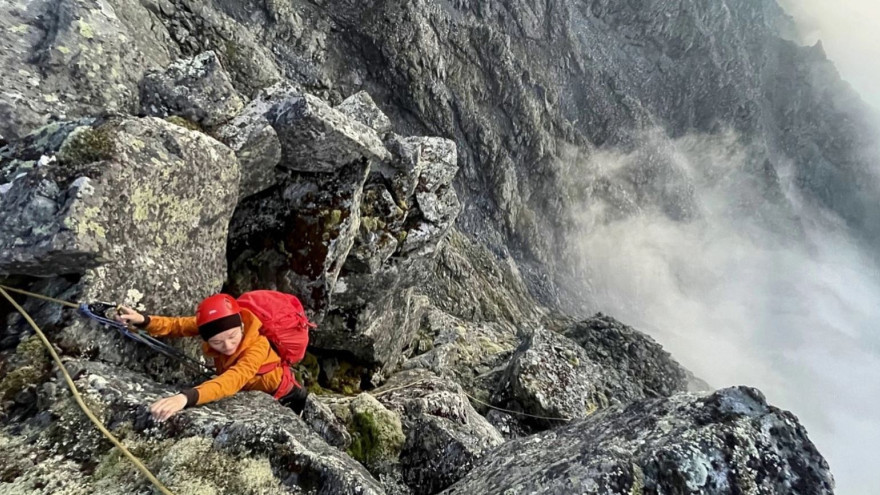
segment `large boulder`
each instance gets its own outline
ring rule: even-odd
[[[331,310],[325,317],[323,326],[312,333],[314,345],[322,349],[347,352],[359,361],[372,367],[376,375],[371,381],[375,383],[382,381],[383,376],[387,377],[406,358],[402,351],[407,346],[418,328],[417,321],[412,317],[415,310],[412,290],[406,286],[412,279],[401,279],[400,269],[393,268],[370,281],[366,276],[358,278],[359,284],[352,284],[350,276],[338,281]],[[349,305],[337,303],[335,298],[348,295],[365,299],[362,305]]]
[[[330,106],[318,97],[308,94],[303,94],[280,102],[270,111],[268,118],[277,131],[282,147],[282,166],[294,170],[304,172],[333,172],[346,165],[363,158],[371,160],[385,160],[389,154],[374,130],[352,119]]]
[[[405,200],[407,204],[416,206],[418,215],[412,217],[419,222],[410,229],[401,247],[402,253],[412,252],[431,253],[436,246],[436,239],[444,237],[462,208],[451,184],[458,170],[457,149],[454,142],[447,139],[432,137],[407,137],[393,136],[386,144],[395,158],[390,163],[393,171],[389,173],[384,171],[392,182],[394,196]]]
[[[402,369],[425,369],[461,385],[472,394],[479,396],[483,400],[488,399],[488,391],[495,387],[494,383],[519,345],[520,339],[515,329],[501,322],[476,323],[452,316],[431,306],[428,299],[421,295],[421,311],[416,312],[410,317],[419,323],[417,338],[412,345],[410,350],[414,356],[402,364]]]
[[[345,398],[329,401],[329,406],[350,433],[351,441],[347,451],[350,456],[360,462],[376,475],[383,474],[393,470],[397,463],[405,440],[400,414],[387,408],[369,393],[364,392],[353,398]]]
[[[580,345],[593,362],[618,371],[622,380],[626,380],[645,397],[654,397],[667,396],[687,390],[690,379],[687,371],[659,344],[649,336],[606,315],[599,313],[591,318],[574,324],[561,333]]]
[[[0,273],[39,277],[67,274],[77,281],[73,291],[69,280],[58,278],[39,284],[50,295],[63,294],[67,300],[116,301],[156,313],[191,315],[198,300],[220,289],[226,276],[226,229],[237,199],[239,165],[232,151],[208,136],[153,117],[143,118],[116,118],[84,124],[52,125],[11,146],[3,160],[13,168],[13,182],[0,197],[1,209],[11,213],[0,217]],[[84,353],[140,369],[146,366],[161,374],[179,367],[122,342],[119,338],[80,319],[64,321],[60,311],[41,323],[63,326],[60,344],[72,353]]]
[[[499,383],[494,401],[506,408],[524,412],[528,415],[526,421],[538,428],[557,426],[564,421],[586,417],[613,404],[625,403],[643,397],[638,391],[617,380],[618,376],[614,369],[601,366],[591,360],[585,350],[569,339],[540,327],[528,334],[511,359]]]
[[[175,390],[157,384],[138,374],[91,361],[68,361],[67,366],[76,376],[76,384],[93,412],[114,433],[175,493],[247,493],[297,493],[378,495],[385,492],[363,467],[340,451],[328,445],[291,411],[261,392],[246,392],[218,402],[182,411],[165,423],[157,423],[151,419],[147,406],[152,401]],[[5,429],[0,437],[21,456],[2,480],[3,493],[54,493],[45,487],[63,488],[69,493],[133,493],[148,490],[149,484],[87,421],[63,386],[53,389],[51,408],[14,428]],[[77,476],[57,484],[58,473],[78,472]]]
[[[272,107],[285,99],[300,95],[301,91],[293,85],[286,83],[278,83],[262,90],[250,101],[238,115],[226,124],[216,129],[214,135],[234,151],[241,165],[242,175],[240,190],[240,198],[245,198],[270,187],[275,184],[278,179],[275,168],[280,163],[282,155],[281,144],[276,131],[267,118],[267,114]]]
[[[466,394],[457,384],[425,370],[414,370],[398,373],[381,387],[372,392],[387,408],[400,414],[406,439],[400,454],[400,464],[405,482],[417,493],[431,494],[438,492],[464,476],[485,453],[503,442],[501,435],[472,407]]]
[[[211,128],[227,122],[243,109],[244,104],[232,84],[217,55],[211,50],[192,58],[179,60],[170,65],[163,71],[151,71],[146,74],[141,84],[141,105],[143,114],[161,117],[177,116],[203,127]]]
[[[411,288],[428,278],[436,251],[442,244],[459,210],[459,204],[451,183],[456,169],[454,142],[437,138],[397,138],[411,161],[402,163],[400,156],[391,161],[376,163],[365,187],[364,200],[360,206],[361,225],[332,295],[328,319],[336,322],[332,330],[318,337],[317,344],[333,349],[349,350],[368,362],[377,363],[384,371],[392,370],[405,359],[402,352],[414,338],[418,326]],[[438,195],[449,200],[440,208],[432,208],[441,201],[432,202]]]
[[[353,119],[373,129],[381,136],[391,131],[392,127],[391,121],[381,110],[366,91],[360,91],[347,98],[335,108]]]
[[[813,495],[833,493],[834,482],[827,463],[819,453],[794,415],[768,405],[764,397],[756,389],[737,387],[722,390],[705,397],[683,394],[669,398],[639,401],[625,407],[617,407],[540,434],[506,443],[486,456],[465,478],[445,491],[443,495],[522,493],[537,493],[557,495],[579,494],[686,493],[716,494],[743,493]]]
[[[410,342],[417,326],[408,320],[410,288],[426,276],[431,262],[430,257],[443,241],[460,207],[451,182],[457,169],[455,143],[441,138],[392,138],[394,153],[385,148],[375,130],[355,120],[369,113],[374,121],[388,120],[363,95],[342,106],[349,114],[333,108],[319,99],[288,85],[280,85],[264,90],[233,123],[221,129],[221,139],[242,151],[247,145],[234,136],[237,130],[265,129],[264,121],[271,125],[281,143],[281,158],[275,185],[242,201],[230,226],[230,291],[237,292],[268,287],[297,294],[320,327],[312,333],[311,343],[322,350],[345,351],[364,364],[390,372],[405,358],[401,352]],[[269,160],[260,165],[263,176],[269,173]],[[249,193],[266,186],[264,182],[248,189]],[[348,108],[356,103],[360,111]]]

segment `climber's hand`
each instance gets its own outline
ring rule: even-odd
[[[160,422],[163,422],[184,408],[187,403],[187,399],[185,395],[181,394],[177,394],[173,396],[163,398],[153,403],[150,407],[150,411],[154,419]]]
[[[128,325],[140,325],[144,323],[145,317],[140,313],[129,307],[125,306],[119,306],[117,309],[117,313],[116,320],[120,322],[124,323]]]

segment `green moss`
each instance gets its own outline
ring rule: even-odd
[[[95,34],[93,29],[90,25],[80,19],[78,22],[79,26],[79,31],[80,35],[87,39],[93,39]]]
[[[122,454],[119,449],[114,448],[103,457],[96,468],[93,476],[95,481],[103,479],[112,479],[118,482],[122,478],[136,480],[139,476],[139,472],[128,458]],[[156,460],[161,457],[162,452],[166,451],[171,445],[172,441],[166,441],[159,443],[127,442],[124,444],[128,450],[150,468],[156,468]]]
[[[12,370],[0,381],[0,396],[4,400],[11,400],[20,392],[30,384],[37,384],[42,374],[41,370],[34,366],[23,366],[23,367]]]
[[[348,395],[356,395],[361,393],[361,378],[365,370],[363,367],[354,365],[346,361],[342,361],[328,383],[328,387],[332,390]]]
[[[349,403],[350,416],[346,418],[346,427],[351,435],[352,441],[351,445],[347,451],[351,457],[357,460],[369,468],[373,468],[388,462],[396,462],[406,439],[402,429],[399,415],[387,409],[372,396],[367,393],[363,393]]]
[[[324,224],[326,230],[330,230],[335,228],[341,223],[342,219],[342,210],[335,209],[328,212],[325,217]]]
[[[225,53],[227,58],[230,65],[237,61],[241,54],[241,51],[239,47],[235,42],[231,41],[225,41]]]
[[[361,219],[361,223],[364,229],[368,232],[374,231],[378,229],[378,218],[368,216]]]
[[[34,363],[41,362],[48,359],[48,354],[42,341],[37,335],[32,335],[32,336],[20,342],[16,349],[16,354],[27,362]]]
[[[165,118],[166,121],[176,125],[193,131],[204,132],[204,129],[200,125],[185,118],[180,116],[173,115]]]
[[[363,464],[368,464],[380,459],[383,453],[380,438],[380,431],[372,413],[367,411],[354,414],[349,429],[352,436],[352,442],[348,452],[351,457]]]
[[[321,387],[318,381],[320,373],[320,366],[316,357],[312,354],[307,352],[302,360],[294,366],[293,371],[298,382],[304,386],[311,393],[320,395],[326,393],[325,389]]]
[[[14,360],[22,364],[6,372],[0,381],[0,397],[4,400],[10,400],[31,384],[37,384],[41,382],[48,363],[48,356],[38,336],[34,335],[17,344]]]
[[[189,437],[183,439],[148,442],[140,441],[126,442],[126,446],[138,457],[177,495],[201,495],[225,493],[270,495],[287,493],[273,473],[268,458],[244,458],[213,448],[211,439],[199,437]],[[129,461],[115,449],[104,456],[97,467],[93,478],[97,487],[108,488],[120,485],[143,487],[146,483]]]
[[[598,409],[598,405],[592,402],[588,402],[585,411],[587,416],[589,416],[596,412]]]
[[[58,156],[63,163],[74,166],[79,166],[112,158],[115,152],[115,135],[106,127],[93,128],[87,127],[82,127],[75,130],[70,134],[61,147]]]

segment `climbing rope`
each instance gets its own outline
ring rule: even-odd
[[[557,421],[571,421],[572,418],[562,417],[553,417],[529,414],[524,412],[507,409],[495,406],[472,396],[463,390],[461,392],[471,400],[480,404],[486,407],[507,413],[537,419]],[[381,396],[388,393],[404,389],[421,384],[428,384],[432,382],[425,380],[419,380],[395,387],[379,391],[371,394],[375,397]]]
[[[31,297],[48,301],[52,302],[76,309],[79,308],[79,305],[74,303],[59,299],[54,298],[40,294],[27,291],[10,287],[0,284],[0,288],[10,292],[14,292]]]
[[[94,303],[75,303],[11,287],[0,285],[0,289],[59,304],[68,307],[77,309],[80,314],[104,327],[114,330],[125,338],[140,343],[169,358],[178,362],[184,366],[208,379],[212,377],[212,371],[201,363],[175,348],[154,338],[144,331],[134,331],[123,323],[107,318],[104,314],[108,310],[118,307],[115,303],[98,302]]]
[[[0,286],[0,292],[14,307],[30,325],[34,330],[63,374],[66,382],[76,402],[86,415],[104,436],[120,450],[124,455],[130,459],[141,473],[164,495],[175,495],[162,484],[139,459],[135,456],[109,431],[103,425],[84,402],[72,378],[48,339],[26,311],[9,295],[4,286]],[[43,299],[52,300],[43,295]],[[14,291],[21,293],[25,291]]]

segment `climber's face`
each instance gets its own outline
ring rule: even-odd
[[[228,356],[233,354],[238,347],[242,339],[243,333],[243,328],[240,326],[224,331],[214,336],[207,341],[211,348],[220,353]]]

